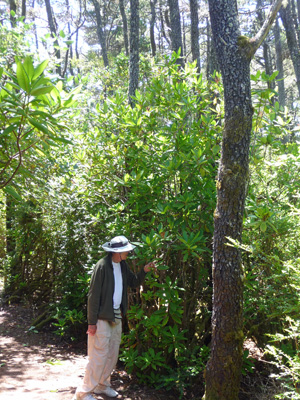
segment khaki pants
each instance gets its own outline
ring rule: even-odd
[[[76,391],[77,397],[82,398],[88,393],[93,391],[98,384],[102,390],[106,388],[104,387],[110,386],[110,376],[117,362],[119,353],[119,348],[121,340],[122,326],[121,320],[116,319],[116,323],[111,323],[104,320],[98,320],[96,333],[94,336],[88,335],[88,360],[83,381]]]

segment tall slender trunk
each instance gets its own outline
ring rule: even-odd
[[[131,12],[130,21],[130,50],[129,73],[129,103],[133,108],[135,103],[133,97],[138,87],[139,79],[139,0],[130,0],[130,8]]]
[[[170,44],[170,40],[166,33],[165,28],[164,18],[164,14],[163,10],[162,1],[160,0],[159,5],[160,23],[160,31],[162,36],[166,41],[168,44],[169,46]],[[167,20],[166,23],[168,27],[169,27],[167,23]]]
[[[185,24],[184,14],[183,13],[181,18],[182,22],[182,40],[183,46],[182,53],[182,57],[186,57],[187,53],[186,39]]]
[[[280,9],[280,16],[284,26],[286,32],[287,42],[294,69],[295,74],[296,78],[296,83],[299,96],[300,94],[300,49],[298,44],[297,37],[294,24],[292,22],[292,15],[291,10],[290,1],[288,0],[285,7],[284,4]]]
[[[207,17],[206,24],[207,44],[207,55],[206,72],[207,80],[210,80],[215,70],[216,71],[220,71],[220,70],[217,58],[215,46],[212,40],[211,29],[209,20]]]
[[[273,72],[272,63],[269,44],[265,41],[263,44],[263,55],[265,67],[265,71],[267,75],[271,76]],[[259,28],[261,28],[264,22],[265,18],[265,16],[263,10],[263,2],[262,0],[258,0],[257,3],[256,9],[258,22],[259,22]],[[273,89],[275,89],[275,83],[275,81],[268,82],[268,88]]]
[[[60,57],[61,59],[61,54],[59,44],[57,38],[57,31],[55,18],[53,12],[51,5],[50,0],[45,0],[46,9],[49,27],[50,29],[51,35],[54,39],[54,48],[55,46],[54,53],[57,60],[57,72],[61,77],[62,72],[61,67],[61,62]]]
[[[129,51],[128,34],[128,29],[127,18],[124,5],[124,0],[119,0],[119,7],[122,19],[123,27],[123,34],[125,50],[125,54],[128,56],[129,55]]]
[[[16,18],[17,8],[16,1],[14,0],[9,0],[10,18],[12,28],[13,27],[15,26],[16,22]],[[15,15],[12,15],[11,13],[12,11]]]
[[[150,0],[151,15],[150,26],[150,39],[152,55],[154,57],[156,54],[156,47],[154,30],[156,18],[156,12],[155,8],[156,6],[157,0]]]
[[[278,71],[279,72],[277,77],[278,93],[278,100],[281,107],[285,107],[285,86],[284,82],[283,61],[282,44],[281,42],[280,29],[278,21],[278,17],[276,20],[274,29],[275,39],[276,61],[276,67]]]
[[[35,19],[35,12],[33,12],[33,25],[35,41],[36,50],[40,49],[39,48],[38,38],[37,33],[37,29]],[[34,11],[35,4],[35,0],[33,0],[32,4],[32,8]]]
[[[181,27],[180,16],[178,0],[168,0],[170,14],[171,40],[172,50],[173,51],[177,53],[180,51],[182,56],[183,51],[182,38]],[[180,57],[178,61],[178,65],[184,66],[183,58],[181,57]]]
[[[26,0],[22,0],[22,5],[21,14],[23,18],[24,16],[23,22],[25,22],[26,16]]]
[[[200,61],[200,57],[199,36],[199,26],[198,5],[198,1],[196,0],[190,0],[190,4],[191,26],[191,43],[192,59],[197,62],[197,69],[199,73],[200,71],[201,66]]]
[[[100,6],[98,0],[92,0],[94,7],[96,16],[97,24],[97,34],[98,38],[101,48],[102,52],[102,56],[105,68],[106,67],[110,66],[109,65],[107,50],[106,43],[106,39],[104,30],[103,30],[101,13]]]

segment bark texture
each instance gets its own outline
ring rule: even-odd
[[[51,5],[50,0],[45,0],[45,3],[48,21],[49,27],[51,32],[51,36],[55,39],[54,44],[55,48],[54,53],[57,60],[57,67],[56,69],[58,74],[61,76],[61,62],[60,57],[61,59],[61,54],[59,44],[57,38],[57,26],[53,12]]]
[[[156,54],[156,46],[155,39],[154,28],[156,20],[156,11],[155,7],[156,7],[157,0],[150,0],[151,15],[150,26],[150,39],[152,55],[154,57]]]
[[[100,7],[98,0],[92,0],[93,2],[94,7],[96,16],[97,26],[97,34],[98,38],[102,51],[102,56],[105,68],[109,66],[108,56],[107,53],[106,40],[105,33],[103,29],[102,22],[101,12]]]
[[[124,5],[124,0],[119,0],[119,7],[122,19],[123,27],[123,34],[125,50],[125,54],[128,56],[129,55],[129,51],[128,34],[128,29],[127,18]]]
[[[279,73],[278,74],[277,78],[278,82],[277,81],[278,87],[278,99],[280,106],[284,107],[285,105],[285,86],[284,82],[283,61],[283,56],[281,38],[280,33],[280,29],[278,21],[277,17],[274,29],[275,39],[276,61],[276,67]]]
[[[138,87],[139,77],[139,0],[130,0],[130,8],[131,12],[130,23],[130,56],[129,75],[130,73],[129,80],[129,103],[133,108],[134,104],[133,96],[134,96],[136,91]]]
[[[286,33],[287,42],[294,69],[295,74],[296,78],[296,82],[299,95],[300,95],[300,50],[297,38],[295,27],[293,23],[290,1],[288,0],[285,7],[284,4],[280,9],[280,16],[284,26]]]
[[[201,66],[200,63],[200,57],[199,36],[199,26],[198,5],[198,1],[196,0],[190,0],[190,4],[191,24],[191,48],[193,61],[197,61],[197,69],[199,73],[200,71]]]
[[[245,201],[248,183],[249,167],[249,149],[251,134],[253,110],[251,100],[250,73],[250,62],[256,50],[262,42],[275,17],[278,4],[273,9],[258,35],[251,39],[241,37],[239,26],[237,5],[236,1],[228,0],[209,0],[209,8],[213,38],[220,67],[223,81],[225,105],[225,123],[223,134],[221,156],[217,179],[217,204],[214,216],[213,273],[213,302],[211,354],[205,373],[206,385],[205,400],[237,400],[239,392],[243,349],[243,275],[240,250],[227,245],[229,237],[241,242],[242,227]]]
[[[273,72],[271,50],[269,45],[266,40],[265,42],[264,40],[263,47],[263,55],[264,61],[265,71],[267,75],[271,76],[274,71]],[[257,19],[261,29],[261,26],[262,28],[265,18],[265,16],[263,10],[263,5],[264,5],[262,0],[258,0],[257,3]],[[267,83],[269,89],[275,89],[275,83],[276,82],[272,81]]]
[[[168,0],[170,15],[171,40],[172,50],[177,53],[180,51],[182,56],[183,45],[182,44],[182,38],[181,25],[179,7],[178,0]],[[184,65],[183,58],[181,57],[178,61],[178,63],[182,66]]]

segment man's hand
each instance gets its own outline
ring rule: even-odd
[[[148,263],[148,264],[144,266],[144,272],[147,273],[151,270],[155,270],[153,271],[157,272],[157,270],[156,266],[154,262],[152,262]]]
[[[88,329],[86,333],[89,335],[94,336],[96,332],[97,328],[97,325],[88,325]]]

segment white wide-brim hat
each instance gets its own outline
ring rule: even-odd
[[[105,251],[110,252],[118,253],[123,252],[127,252],[132,250],[137,246],[132,245],[125,236],[117,236],[110,240],[112,241],[106,243],[102,245],[102,247]]]

